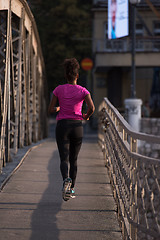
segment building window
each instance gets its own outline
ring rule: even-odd
[[[143,24],[139,23],[136,23],[136,36],[143,36],[144,35],[144,31]]]
[[[142,38],[144,35],[144,29],[143,24],[139,23],[136,23],[136,31],[135,29],[136,35],[136,50],[143,50],[144,48],[144,40]]]
[[[106,79],[104,78],[98,78],[100,77],[96,78],[96,82],[97,88],[105,88],[106,86]]]
[[[107,50],[108,48],[108,50],[112,48],[111,43],[111,42],[108,38],[108,22],[105,22],[104,25],[104,49]]]
[[[93,4],[102,3],[106,3],[106,0],[93,0]]]
[[[108,39],[108,22],[105,22],[104,25],[104,34],[105,40]]]
[[[159,37],[160,35],[160,21],[154,21],[153,24],[153,32],[155,37]],[[159,49],[160,49],[160,40],[159,39],[155,39],[154,44],[154,50]]]
[[[160,36],[160,22],[156,21],[152,24],[154,24],[154,36]]]

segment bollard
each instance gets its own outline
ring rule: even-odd
[[[125,111],[126,119],[131,126],[132,126],[135,131],[139,132],[140,128],[141,111],[142,100],[140,99],[125,99],[124,104],[125,102]]]

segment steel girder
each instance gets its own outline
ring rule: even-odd
[[[26,145],[30,145],[32,142],[36,142],[41,139],[47,136],[47,123],[46,110],[47,88],[43,58],[37,28],[32,14],[26,1],[24,0],[0,0],[0,128],[1,132],[0,139],[0,171],[2,171],[2,167],[9,161],[11,160],[11,150],[15,155],[18,149]]]

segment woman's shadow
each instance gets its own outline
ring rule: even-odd
[[[59,239],[59,231],[56,222],[57,222],[56,215],[60,210],[61,209],[62,201],[61,188],[62,190],[62,180],[59,167],[59,155],[57,149],[56,151],[54,151],[52,156],[49,160],[49,163],[47,168],[48,170],[48,186],[41,199],[37,207],[32,216],[31,225],[32,233],[30,239],[31,240],[48,240]],[[51,142],[52,140],[54,145],[56,140],[52,139],[51,138]]]

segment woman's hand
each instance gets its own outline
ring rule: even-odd
[[[89,120],[89,119],[86,113],[85,115],[83,112],[83,119],[85,120]]]
[[[56,107],[54,107],[54,110],[55,112],[59,112],[60,110],[60,106]]]
[[[83,114],[83,118],[86,120],[89,120],[90,116],[92,115],[95,110],[95,107],[91,98],[91,96],[92,95],[88,94],[85,96],[85,100],[88,108],[87,110],[87,114]]]
[[[58,107],[55,107],[57,102],[57,98],[53,93],[52,98],[50,102],[48,110],[48,114],[55,113],[53,112],[58,112],[60,109],[59,105]]]

